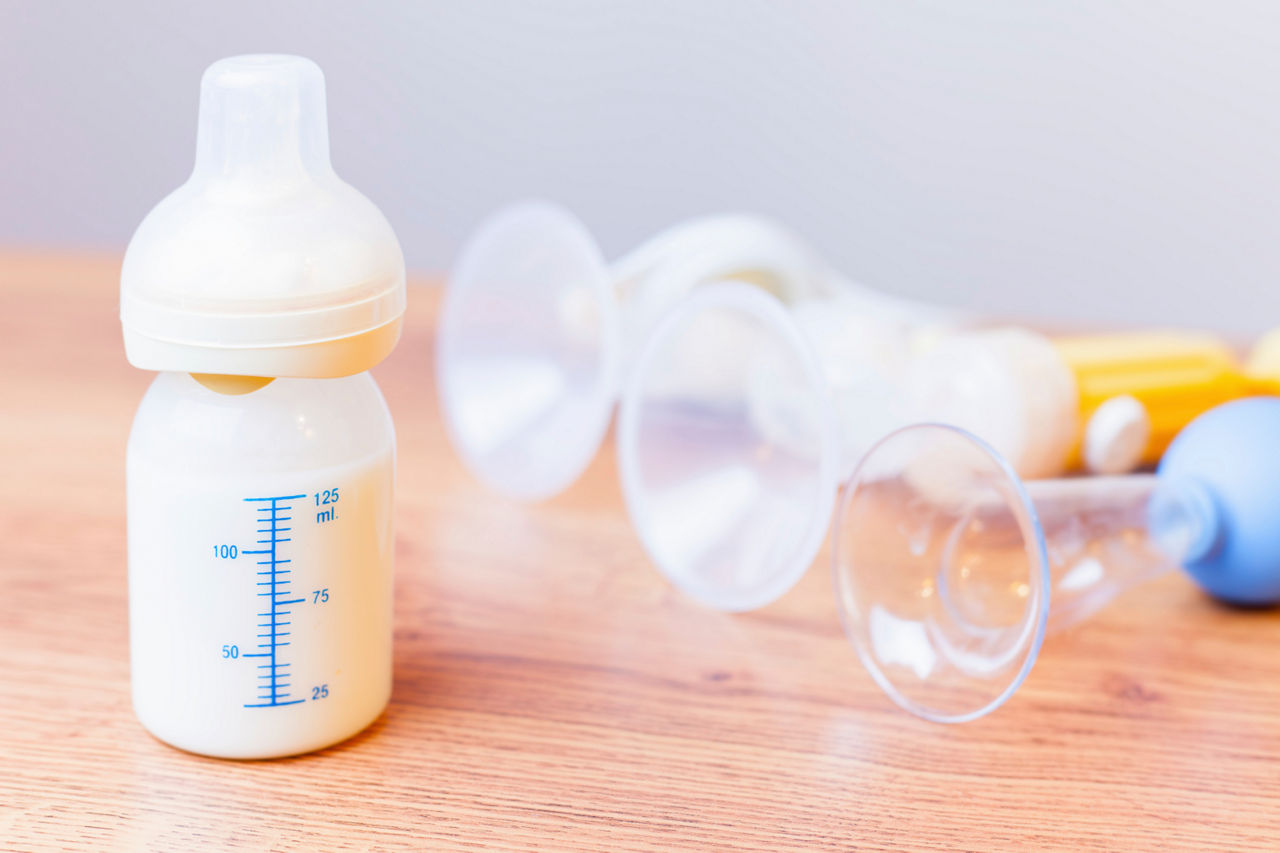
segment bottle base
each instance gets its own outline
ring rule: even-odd
[[[389,696],[371,710],[343,721],[344,724],[311,731],[290,731],[288,737],[280,737],[277,732],[254,732],[248,735],[237,734],[234,738],[225,732],[197,732],[181,725],[174,725],[152,720],[135,708],[136,715],[145,730],[160,742],[185,752],[206,757],[230,760],[267,760],[297,756],[322,750],[348,740],[362,733],[381,718],[389,704]]]

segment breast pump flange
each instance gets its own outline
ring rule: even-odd
[[[837,413],[825,369],[790,311],[763,293],[729,283],[703,288],[663,320],[640,355],[621,400],[618,435],[619,468],[628,512],[652,561],[674,585],[701,603],[726,611],[749,610],[771,602],[792,586],[818,555],[837,497],[837,485],[851,472],[833,528],[836,585],[846,632],[875,680],[903,707],[930,720],[958,722],[984,716],[1008,698],[1031,670],[1046,630],[1079,621],[1127,587],[1182,562],[1207,591],[1231,601],[1280,601],[1280,519],[1270,519],[1280,467],[1266,448],[1280,430],[1280,402],[1266,397],[1221,405],[1191,424],[1169,450],[1158,474],[1024,482],[991,446],[963,429],[941,424],[906,426],[884,438],[856,465],[847,458],[841,422],[856,412]],[[716,401],[668,393],[664,376],[681,370],[686,342],[735,323],[742,331],[723,353],[725,363],[737,366],[733,390]],[[871,514],[871,496],[887,495],[890,503]],[[942,552],[950,554],[947,573],[937,570]],[[760,393],[764,389],[789,388],[789,394]],[[887,565],[888,552],[907,567]]]
[[[617,437],[619,474],[627,510],[633,526],[652,562],[675,586],[699,602],[717,609],[738,612],[765,606],[784,594],[805,572],[822,545],[840,477],[840,442],[836,414],[818,358],[782,304],[760,291],[734,283],[712,283],[690,296],[656,327],[639,356],[620,401]],[[687,370],[688,353],[707,340],[717,341],[710,351],[719,364],[721,395],[710,400],[697,389],[672,389],[670,378]],[[767,407],[757,405],[759,376],[786,393],[769,396]]]
[[[698,218],[666,230],[610,265],[586,229],[568,210],[544,201],[527,201],[504,208],[483,222],[466,244],[450,276],[438,327],[437,383],[448,435],[468,468],[487,486],[516,499],[537,500],[557,494],[577,479],[595,455],[607,429],[623,381],[649,331],[670,307],[698,286],[724,278],[747,282],[788,302],[825,296],[837,289],[875,302],[883,298],[837,279],[796,236],[770,220],[741,214]],[[714,385],[715,377],[691,374],[682,380]]]

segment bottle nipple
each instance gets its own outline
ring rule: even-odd
[[[215,62],[203,74],[193,181],[207,181],[227,190],[268,194],[331,175],[323,73],[313,61],[293,56],[251,55],[232,57]]]

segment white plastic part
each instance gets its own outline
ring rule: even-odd
[[[391,691],[394,431],[385,403],[369,374],[330,380],[278,380],[247,394],[221,394],[184,374],[163,372],[153,383],[135,417],[127,454],[127,503],[133,704],[140,721],[158,738],[188,751],[226,758],[267,758],[314,750],[348,738],[370,724],[384,709]]]
[[[661,233],[609,267],[584,225],[563,207],[537,200],[509,205],[485,220],[465,245],[449,279],[438,331],[437,378],[448,434],[468,468],[486,485],[513,498],[533,500],[551,497],[571,485],[587,467],[603,440],[622,382],[640,346],[664,312],[697,287],[726,277],[747,282],[791,300],[827,293],[832,278],[803,243],[775,222],[745,215],[712,216],[691,220]],[[672,381],[699,383],[708,395],[719,393],[715,372],[692,370]],[[690,347],[716,346],[712,335]],[[690,351],[691,364],[705,363],[696,351]]]
[[[1092,473],[1113,475],[1126,473],[1138,468],[1150,437],[1152,426],[1150,416],[1142,403],[1131,395],[1120,395],[1104,401],[1090,417],[1084,431],[1082,456],[1087,469]]]
[[[323,74],[315,64],[301,57],[264,55],[227,58],[211,65],[203,76],[195,165],[190,179],[150,211],[130,242],[122,272],[120,312],[129,362],[144,369],[261,376],[332,377],[356,374],[381,361],[396,343],[405,306],[404,261],[393,230],[373,203],[336,176],[330,164]]]
[[[1074,375],[1046,337],[1018,327],[958,333],[941,339],[912,364],[909,381],[913,408],[924,419],[956,425],[976,434],[998,451],[1022,477],[1033,478],[1060,474],[1077,436],[1079,400]]]

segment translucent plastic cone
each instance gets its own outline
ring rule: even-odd
[[[451,440],[470,469],[493,489],[520,499],[541,499],[558,493],[575,481],[596,454],[608,425],[623,375],[639,344],[659,317],[697,285],[722,278],[737,278],[790,299],[818,294],[831,286],[831,277],[802,243],[776,224],[755,217],[730,215],[693,220],[664,232],[610,267],[585,227],[568,210],[543,202],[526,202],[506,208],[485,221],[466,245],[450,278],[439,324],[437,364],[440,399]]]
[[[620,474],[629,515],[652,560],[677,587],[701,602],[723,610],[746,610],[767,604],[785,592],[805,571],[821,544],[835,498],[839,474],[836,427],[819,364],[780,304],[761,291],[730,284],[705,286],[659,327],[638,361],[621,406],[618,433]],[[787,394],[768,393],[778,387],[789,389]]]
[[[454,446],[477,478],[496,490],[520,498],[535,499],[555,494],[575,480],[590,461],[606,431],[617,386],[620,355],[619,319],[606,263],[587,230],[567,213],[550,205],[530,204],[510,208],[489,219],[470,241],[451,276],[438,328],[437,378],[442,408]]]
[[[1220,529],[1213,499],[1195,479],[1141,475],[1022,482],[1003,459],[982,440],[955,426],[929,424],[906,427],[881,440],[865,457],[844,490],[835,522],[833,561],[839,604],[845,629],[869,673],[899,706],[934,721],[961,722],[981,716],[1001,705],[1017,689],[1033,665],[1047,629],[1058,629],[1088,616],[1127,588],[1181,564],[1200,560],[1216,545]]]

